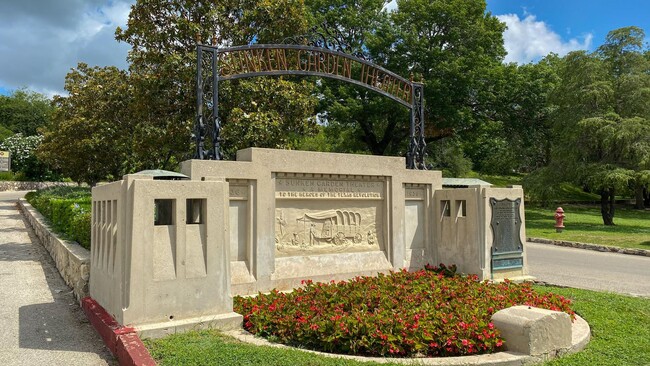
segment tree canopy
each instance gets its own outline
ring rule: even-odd
[[[369,60],[403,76],[425,83],[425,114],[426,136],[429,141],[458,135],[477,128],[484,121],[494,107],[493,74],[502,67],[501,62],[505,54],[502,36],[504,24],[487,12],[485,1],[400,0],[396,10],[390,13],[383,10],[387,2],[372,0],[341,0],[336,2],[314,1],[305,2],[312,12],[314,25],[326,28],[323,33],[334,35],[354,52],[361,53]],[[354,151],[362,150],[379,155],[404,155],[408,141],[409,127],[408,111],[398,104],[389,101],[365,89],[333,82],[324,82],[319,110],[326,122],[324,134],[331,137],[334,144],[352,146]],[[338,138],[344,130],[350,139],[342,142]]]
[[[534,172],[530,181],[547,190],[550,180],[568,181],[602,195],[604,223],[613,224],[613,200],[616,193],[635,191],[640,208],[650,180],[650,102],[650,52],[644,44],[644,31],[636,26],[613,30],[596,52],[576,51],[562,57],[551,54],[540,61],[526,65],[504,64],[503,24],[487,10],[485,0],[397,0],[397,10],[386,11],[386,0],[226,0],[218,2],[203,0],[139,0],[133,5],[126,28],[116,30],[116,39],[131,45],[128,70],[79,64],[66,78],[67,95],[55,98],[56,111],[44,107],[42,115],[53,115],[50,123],[33,118],[0,119],[0,134],[31,133],[44,126],[45,138],[37,155],[75,180],[93,183],[138,170],[154,168],[173,169],[179,161],[192,157],[194,146],[190,139],[196,118],[196,41],[222,47],[260,43],[280,43],[315,29],[350,52],[403,76],[424,82],[425,120],[430,167],[461,175],[472,169],[490,173]],[[219,104],[225,158],[231,158],[238,149],[251,146],[394,155],[406,155],[410,120],[407,108],[367,89],[334,80],[285,76],[223,81],[220,85]],[[24,94],[0,99],[0,113],[27,101],[40,106],[38,96]]]
[[[592,53],[581,51],[572,52],[562,59],[558,69],[560,81],[551,98],[556,107],[553,117],[555,140],[552,162],[546,172],[555,174],[559,179],[573,182],[601,195],[601,208],[604,224],[613,225],[615,195],[633,190],[642,193],[649,182],[650,170],[650,110],[647,103],[650,98],[650,65],[643,45],[644,31],[637,27],[627,27],[611,31],[608,35],[604,44]],[[637,202],[642,208],[644,202]]]
[[[0,140],[9,136],[15,133],[20,133],[26,136],[36,135],[39,127],[43,126],[48,122],[53,109],[50,101],[45,95],[24,89],[18,89],[8,96],[0,95]]]

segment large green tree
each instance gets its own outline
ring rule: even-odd
[[[601,211],[604,225],[614,225],[614,199],[616,194],[628,192],[633,189],[642,192],[647,185],[650,174],[650,110],[648,106],[650,99],[650,67],[643,44],[644,31],[637,27],[628,27],[610,31],[604,44],[593,54],[582,51],[570,53],[563,59],[559,68],[560,83],[553,93],[552,100],[557,107],[553,117],[554,123],[555,142],[552,162],[546,174],[554,174],[561,180],[571,181],[601,195]],[[642,194],[636,205],[643,208]]]
[[[195,99],[196,39],[222,46],[278,42],[288,37],[305,32],[307,25],[305,9],[302,0],[229,0],[223,1],[151,0],[137,2],[132,8],[126,29],[117,29],[116,39],[132,44],[129,56],[131,77],[135,88],[135,114],[144,128],[148,143],[144,148],[158,156],[158,165],[170,167],[182,159],[190,157],[191,145],[189,138],[195,121],[196,105]],[[223,137],[226,155],[232,156],[237,149],[252,146],[282,148],[291,147],[296,142],[291,137],[315,132],[315,123],[312,118],[315,101],[311,85],[305,82],[295,83],[289,78],[260,78],[241,81],[224,82],[220,84],[220,116],[223,121]]]
[[[0,139],[11,133],[20,133],[25,136],[37,135],[37,129],[48,122],[53,109],[50,101],[45,95],[24,89],[18,89],[8,96],[0,95]]]
[[[141,127],[133,116],[132,109],[133,89],[128,73],[115,67],[91,67],[82,63],[66,75],[65,90],[70,94],[64,97],[56,96],[54,102],[57,107],[51,121],[45,129],[44,141],[39,147],[37,155],[42,159],[76,182],[86,182],[92,185],[104,179],[119,179],[124,174],[132,171],[141,166],[142,161],[136,157],[137,136]]]
[[[552,135],[551,117],[555,107],[548,102],[549,95],[558,82],[557,67],[559,60],[558,55],[550,54],[539,62],[522,65],[508,64],[495,69],[492,85],[494,100],[490,109],[485,113],[486,121],[475,129],[464,135],[463,147],[472,160],[476,170],[494,174],[511,174],[515,172],[528,172],[547,165],[550,159]]]
[[[309,139],[301,148],[340,152],[370,153],[378,155],[403,154],[408,133],[408,113],[404,107],[370,90],[338,81],[328,80],[320,80],[319,117],[323,124],[319,144]],[[334,44],[339,45],[343,52],[350,53],[380,64],[370,53],[369,45],[375,31],[389,22],[388,13],[384,10],[387,0],[306,0],[311,27],[316,30]]]
[[[132,7],[126,29],[116,29],[116,38],[133,46],[128,54],[129,71],[119,70],[113,67],[90,67],[82,63],[67,75],[65,88],[70,95],[57,97],[55,103],[58,108],[47,130],[44,143],[39,150],[39,155],[74,179],[92,184],[101,180],[118,178],[125,173],[152,168],[174,169],[179,161],[192,157],[194,145],[190,139],[194,127],[196,108],[195,94],[196,48],[197,41],[225,46],[247,44],[254,42],[276,42],[305,31],[307,24],[305,8],[301,0],[228,0],[219,2],[179,0],[140,0]],[[225,156],[232,157],[237,149],[253,146],[280,148],[293,147],[300,136],[315,133],[314,108],[317,102],[312,84],[287,78],[260,78],[220,83],[220,116],[223,121],[223,138]]]
[[[335,1],[307,0],[314,25],[319,26],[326,22],[323,32],[349,46],[350,51],[363,54],[367,59],[407,78],[412,77],[425,83],[426,133],[428,141],[461,135],[480,126],[494,107],[493,76],[499,69],[504,55],[502,36],[505,26],[486,11],[485,1],[479,0],[468,1],[402,0],[397,2],[398,8],[390,13],[383,11],[386,1],[370,0],[341,0]],[[324,133],[337,146],[349,146],[353,151],[364,150],[373,154],[404,154],[408,143],[409,125],[408,109],[366,89],[327,81],[323,86],[320,111],[326,123]],[[343,134],[351,139],[342,141],[338,138]]]
[[[499,69],[505,53],[502,34],[506,26],[487,11],[485,0],[453,0],[449,1],[435,0],[398,0],[398,10],[391,14],[392,30],[385,29],[377,33],[375,49],[376,54],[385,56],[387,66],[404,74],[410,72],[425,83],[426,113],[430,136],[434,139],[453,135],[475,128],[484,121],[494,102],[493,81],[494,75]]]

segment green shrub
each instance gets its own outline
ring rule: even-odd
[[[15,179],[14,173],[10,171],[2,171],[4,172],[0,172],[0,181],[14,181]]]
[[[91,193],[89,188],[79,187],[55,187],[28,193],[26,196],[27,201],[41,213],[50,223],[55,232],[56,232],[66,239],[76,241],[86,249],[90,249],[91,223]]]
[[[479,281],[476,275],[465,276],[455,275],[455,268],[442,266],[439,268],[428,267],[416,272],[402,271],[376,277],[358,277],[348,282],[314,283],[306,280],[305,286],[290,293],[273,292],[247,298],[235,297],[235,311],[244,315],[244,327],[251,333],[285,344],[328,352],[359,355],[405,357],[424,356],[433,357],[490,353],[500,350],[504,342],[490,320],[495,312],[514,305],[526,305],[567,312],[573,316],[569,300],[553,294],[538,295],[529,284],[519,285],[506,281],[497,285]]]

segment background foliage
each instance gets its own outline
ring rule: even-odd
[[[40,179],[55,172],[79,182],[93,184],[144,169],[175,169],[178,163],[193,156],[195,148],[191,139],[195,117],[196,41],[223,46],[284,42],[289,38],[315,30],[341,45],[344,50],[425,85],[427,161],[429,168],[443,170],[447,176],[498,175],[525,175],[523,185],[531,200],[549,202],[563,192],[567,184],[600,197],[603,224],[614,225],[615,196],[634,196],[638,210],[650,206],[650,54],[643,29],[633,26],[612,30],[595,52],[577,51],[562,57],[551,53],[538,62],[521,65],[504,63],[503,24],[486,10],[485,0],[398,0],[396,10],[386,11],[387,0],[228,0],[222,1],[152,0],[135,2],[125,29],[116,29],[116,39],[130,44],[129,70],[80,64],[67,75],[65,87],[68,95],[55,97],[52,105],[44,96],[21,89],[8,97],[0,97],[0,141],[20,132],[25,137],[42,134],[43,142],[37,149],[34,168],[22,173]],[[233,158],[237,150],[252,146],[273,148],[404,156],[408,145],[409,111],[401,105],[363,88],[327,79],[282,77],[234,80],[221,83],[219,100],[224,158]]]

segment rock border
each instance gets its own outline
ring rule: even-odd
[[[21,181],[0,181],[0,192],[17,191],[25,191],[38,190],[58,186],[70,186],[74,187],[79,186],[75,183],[63,182],[43,182]]]
[[[75,297],[81,303],[82,299],[89,296],[90,256],[90,251],[82,247],[76,242],[61,239],[51,231],[50,227],[43,215],[34,208],[22,197],[18,202],[18,207],[38,238],[43,247],[45,247],[54,261],[57,269],[67,285],[72,288]]]
[[[396,358],[370,357],[335,354],[297,348],[271,342],[263,338],[257,337],[242,329],[223,333],[243,342],[255,345],[297,350],[332,358],[338,358],[358,361],[362,362],[393,363],[407,365],[455,366],[466,365],[497,366],[523,366],[550,360],[559,356],[575,353],[584,349],[590,340],[590,327],[584,319],[577,315],[572,325],[572,339],[570,349],[557,350],[556,354],[537,356],[526,355],[522,353],[505,351],[491,354],[451,357],[423,358]]]
[[[574,248],[592,250],[602,252],[607,252],[623,254],[645,256],[650,257],[650,250],[631,248],[624,248],[597,244],[576,242],[539,238],[528,237],[526,241],[541,244],[546,244]]]

